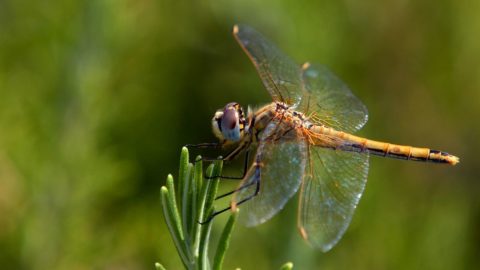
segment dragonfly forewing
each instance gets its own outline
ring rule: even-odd
[[[278,101],[286,103],[293,106],[297,105],[300,101],[303,94],[302,92],[301,69],[291,58],[286,55],[274,44],[261,35],[261,34],[252,28],[244,25],[235,25],[233,33],[239,44],[244,50],[254,65],[264,85],[274,101]]]
[[[302,67],[302,77],[304,84],[304,95],[300,104],[296,109],[308,115],[313,113],[312,120],[320,124],[346,132],[352,133],[362,128],[368,119],[368,112],[366,107],[351,91],[345,83],[344,83],[326,67],[322,65],[306,63]]]

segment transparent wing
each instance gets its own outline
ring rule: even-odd
[[[283,53],[271,42],[253,28],[243,25],[235,25],[233,33],[236,39],[249,57],[256,68],[264,85],[274,101],[280,101],[288,104],[305,113],[314,112],[317,122],[347,132],[354,132],[358,130],[368,121],[368,111],[361,101],[352,93],[346,85],[324,66],[306,64],[301,68],[291,59]]]
[[[348,87],[329,70],[324,65],[312,65],[307,63],[302,66],[302,76],[304,84],[303,95],[301,102],[296,109],[307,114],[314,113],[311,117],[315,122],[343,131],[352,133],[362,128],[368,119],[368,111],[364,104],[352,93]]]
[[[302,138],[299,130],[295,129],[289,129],[285,130],[282,123],[272,122],[267,126],[259,140],[257,151],[254,162],[244,179],[239,186],[240,190],[234,195],[232,203],[233,206],[240,204],[241,212],[240,217],[247,226],[254,226],[266,221],[276,214],[296,192],[303,178],[306,165],[307,155],[307,146],[306,141]],[[258,193],[255,197],[255,195],[258,188]],[[245,204],[241,204],[244,200]]]
[[[309,147],[310,158],[306,173],[305,179],[302,184],[299,202],[299,209],[298,226],[303,237],[313,246],[320,249],[325,252],[331,249],[339,240],[343,235],[349,225],[355,209],[364,190],[367,178],[368,170],[368,162],[369,158],[367,153],[363,153],[339,151],[318,147]]]
[[[237,41],[249,57],[256,68],[261,79],[264,85],[274,101],[280,101],[292,105],[297,105],[300,101],[302,95],[301,68],[292,60],[280,51],[277,47],[258,32],[252,28],[244,25],[235,25],[233,33]]]

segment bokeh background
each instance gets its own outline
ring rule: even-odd
[[[478,158],[480,147],[480,1],[470,0],[459,1],[447,0],[300,1],[278,0],[252,1],[209,0],[195,1],[153,0],[127,1],[25,1],[1,0],[0,5],[0,264],[2,269],[153,269],[154,262],[159,261],[169,269],[182,269],[163,219],[158,194],[168,172],[177,175],[180,147],[188,143],[211,142],[210,118],[216,109],[231,101],[258,106],[271,101],[252,66],[231,35],[233,23],[246,23],[259,30],[300,63],[308,60],[328,65],[369,108],[370,121],[359,134],[370,138],[449,151],[461,157],[461,163],[455,167],[372,158],[368,184],[350,227],[338,245],[326,254],[312,249],[301,240],[295,225],[296,200],[292,200],[283,211],[269,222],[256,228],[236,227],[225,262],[225,269],[276,269],[285,262],[292,261],[297,269],[478,269],[480,250],[480,172]],[[217,236],[227,216],[220,216],[215,222],[212,234]],[[241,161],[227,166],[227,172],[240,173]],[[233,183],[223,183],[222,190],[233,189]]]

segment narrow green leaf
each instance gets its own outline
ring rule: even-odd
[[[182,209],[181,201],[182,197],[182,192],[184,189],[183,185],[185,182],[185,178],[188,177],[188,173],[187,168],[188,170],[189,156],[189,152],[187,147],[182,147],[180,158],[179,168],[178,185],[178,201],[181,203],[177,206],[181,209]]]
[[[186,231],[188,235],[188,239],[192,244],[193,242],[193,233],[195,225],[197,220],[196,218],[197,192],[194,176],[194,165],[191,163],[189,163],[189,172],[190,170],[189,178],[190,178],[189,182],[190,184],[189,193],[188,212],[187,210],[188,221]]]
[[[200,229],[201,231],[201,235],[199,247],[198,265],[199,269],[204,270],[205,270],[209,269],[208,258],[208,249],[210,237],[211,230],[213,222],[208,222],[210,223],[204,224],[202,225]],[[207,213],[209,215],[214,212],[212,207]]]
[[[197,156],[194,167],[193,174],[193,180],[191,193],[192,199],[192,210],[191,215],[192,219],[191,230],[189,233],[191,238],[190,239],[191,243],[195,243],[197,229],[199,228],[198,224],[199,218],[198,206],[200,203],[200,199],[199,201],[200,196],[203,178],[203,163],[200,156]]]
[[[196,188],[197,192],[201,193],[199,192],[202,190],[203,180],[204,182],[203,175],[203,164],[201,156],[197,156],[196,160],[195,161],[195,169],[194,173]],[[200,202],[200,194],[198,194],[197,197],[197,203],[199,206]]]
[[[203,172],[197,171],[203,167],[197,163],[202,163],[197,161],[195,169],[195,176],[200,183],[201,189],[199,194],[197,212],[197,223],[195,227],[195,232],[193,252],[194,256],[197,257],[199,256],[199,251],[202,229],[201,231],[202,226],[199,222],[203,222],[205,218],[205,214],[206,210],[205,205],[209,183],[209,181],[205,182],[203,178]],[[210,168],[211,171],[211,167]]]
[[[218,242],[216,253],[214,258],[213,267],[214,270],[218,270],[222,269],[222,266],[225,254],[227,249],[228,249],[232,231],[237,218],[239,209],[238,208],[235,212],[231,213],[231,214],[224,228],[221,236]]]
[[[212,207],[217,193],[219,182],[220,177],[217,177],[213,179],[208,179],[207,182],[206,187],[207,185],[206,193],[205,210],[208,211]],[[220,159],[219,161],[217,161],[212,165],[210,165],[207,169],[207,174],[209,177],[216,176],[220,176],[222,171],[223,163]]]
[[[156,262],[155,265],[156,270],[166,270],[165,266],[164,268],[160,263]]]
[[[291,270],[293,268],[293,264],[292,262],[289,262],[285,263],[285,264],[281,266],[280,270]]]
[[[169,202],[168,206],[170,208],[174,218],[176,229],[179,233],[183,242],[184,238],[185,240],[184,236],[183,231],[181,226],[182,222],[178,211],[174,185],[173,176],[168,174],[166,183],[167,185],[167,189],[170,196],[168,196]]]
[[[211,210],[218,186],[219,179],[218,178],[214,179],[201,179],[202,185],[201,191],[199,197],[199,204],[197,212],[198,214],[198,222],[202,222],[206,220],[210,215],[206,213]],[[197,223],[196,230],[194,246],[194,256],[196,257],[200,256],[200,250],[201,233],[201,229],[204,225]],[[215,173],[220,176],[222,168],[222,161],[216,162],[220,166],[210,165],[207,169],[207,175],[212,175]]]
[[[181,230],[178,225],[180,221],[177,220],[178,212],[176,216],[174,212],[175,206],[171,205],[172,200],[170,199],[171,195],[166,187],[161,187],[160,195],[161,199],[161,202],[166,223],[171,235],[178,253],[184,266],[188,268],[189,265],[191,265],[191,255],[190,257],[185,249],[185,246],[181,232]]]
[[[193,184],[193,179],[191,176],[193,165],[188,163],[185,169],[184,177],[181,181],[183,182],[182,187],[183,185],[183,190],[181,191],[182,203],[181,202],[182,208],[182,222],[183,230],[185,233],[185,240],[190,241],[188,233],[190,232],[191,224],[191,220],[194,219],[191,215],[191,205],[192,201],[191,194],[191,188]]]

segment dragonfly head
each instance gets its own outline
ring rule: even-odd
[[[213,132],[217,138],[221,141],[238,142],[243,138],[245,129],[245,118],[243,110],[239,104],[235,102],[227,104],[224,108],[217,110],[212,120],[212,126]]]

